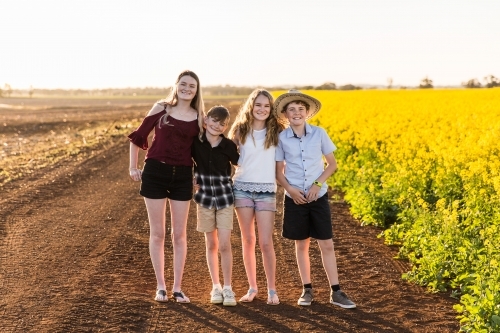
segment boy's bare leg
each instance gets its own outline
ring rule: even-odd
[[[164,271],[164,253],[165,231],[165,225],[166,199],[153,199],[145,198],[145,202],[147,210],[150,229],[149,246],[150,255],[157,281],[157,289],[162,290],[166,290]],[[166,300],[166,297],[160,296],[161,300]]]
[[[307,284],[311,283],[310,270],[310,261],[309,254],[310,238],[303,240],[295,240],[296,254],[297,261],[300,277],[301,275],[302,284]]]
[[[207,263],[212,282],[214,284],[220,284],[219,273],[219,265],[218,258],[219,242],[217,232],[217,230],[213,230],[215,231],[205,233],[206,255]]]
[[[255,213],[258,230],[259,238],[259,245],[261,250],[263,261],[264,268],[266,275],[267,282],[267,286],[269,290],[276,290],[275,278],[276,272],[276,258],[273,243],[274,220],[275,214],[273,211],[258,211]]]
[[[242,244],[243,259],[248,281],[250,288],[257,290],[256,271],[256,262],[255,251],[256,237],[255,232],[254,213],[254,209],[245,207],[243,208],[237,208],[236,211],[241,232]]]
[[[317,240],[318,244],[320,248],[323,265],[327,275],[330,285],[339,285],[339,280],[335,253],[334,248],[333,239],[328,239],[326,240]]]
[[[231,241],[230,239],[232,230],[226,229],[218,229],[217,232],[218,235],[219,251],[221,255],[221,265],[223,276],[224,282],[224,286],[231,286],[232,274],[232,269],[233,259],[231,245]]]

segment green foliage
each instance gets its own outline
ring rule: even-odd
[[[335,152],[339,168],[329,184],[342,190],[354,216],[364,223],[387,227],[383,233],[386,243],[400,246],[398,257],[409,260],[413,269],[402,275],[404,279],[426,286],[433,292],[452,290],[452,297],[460,297],[460,304],[455,305],[462,332],[500,332],[500,143],[500,97],[499,92],[484,90],[440,91],[361,92],[357,95],[343,96],[338,93],[329,100],[323,96],[325,110],[311,121],[325,128],[339,149]]]

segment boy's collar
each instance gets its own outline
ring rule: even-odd
[[[287,132],[288,130],[287,134],[286,132],[287,138],[298,137],[293,130],[291,126],[287,128]],[[304,136],[307,136],[307,134],[310,134],[312,130],[311,126],[306,122],[305,125],[305,131]]]
[[[224,148],[226,144],[225,138],[224,134],[220,134],[219,137],[223,137],[222,138],[221,142],[216,146],[219,147]],[[206,136],[206,132],[204,132],[202,136],[203,141],[204,143],[208,143],[211,144],[208,141],[207,137]]]

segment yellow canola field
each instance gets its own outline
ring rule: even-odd
[[[418,90],[306,91],[323,102],[322,111],[309,122],[325,128],[338,148],[335,154],[339,167],[338,171],[330,180],[330,185],[342,190],[354,216],[365,224],[375,224],[386,228],[383,234],[387,243],[400,245],[400,257],[410,260],[414,268],[402,277],[426,286],[433,291],[451,290],[452,296],[460,298],[460,304],[455,305],[464,332],[500,332],[500,88],[467,90]]]

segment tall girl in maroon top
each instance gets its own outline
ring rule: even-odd
[[[166,204],[168,198],[171,214],[171,234],[173,246],[173,256],[174,276],[172,296],[177,302],[190,303],[189,298],[181,291],[181,285],[187,250],[186,228],[189,208],[193,193],[193,181],[191,151],[191,146],[194,139],[199,136],[203,127],[204,107],[198,75],[190,71],[184,71],[179,75],[170,95],[165,99],[155,104],[137,129],[129,135],[130,143],[130,162],[129,175],[135,181],[141,181],[140,193],[144,198],[148,214],[150,229],[149,250],[157,281],[156,301],[163,302],[168,301],[164,273],[164,252],[166,213]],[[140,148],[148,150],[146,156],[143,170],[137,169],[138,153]],[[148,147],[148,135],[154,130],[151,147]]]

